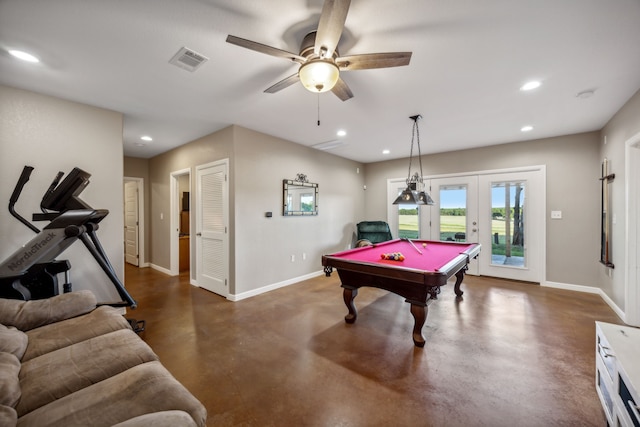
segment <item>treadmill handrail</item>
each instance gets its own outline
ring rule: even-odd
[[[10,198],[9,203],[8,209],[11,215],[13,216],[26,226],[36,233],[40,233],[40,230],[27,220],[15,211],[15,204],[19,198],[23,189],[25,184],[29,181],[30,176],[34,168],[30,166],[24,166],[24,167]]]

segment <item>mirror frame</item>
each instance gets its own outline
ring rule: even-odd
[[[283,216],[305,216],[318,215],[318,207],[319,187],[317,183],[311,183],[297,180],[283,179]],[[295,210],[289,210],[287,201],[291,187],[306,187],[313,191],[314,200],[313,203],[313,210],[309,211]]]

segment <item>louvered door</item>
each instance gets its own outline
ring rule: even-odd
[[[228,262],[229,258],[228,247],[228,197],[227,166],[226,162],[197,166],[196,171],[196,280],[198,285],[206,289],[226,297],[228,293]]]

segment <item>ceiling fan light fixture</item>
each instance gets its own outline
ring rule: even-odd
[[[299,78],[304,87],[311,92],[318,93],[329,91],[334,87],[338,80],[339,76],[339,68],[335,63],[329,60],[321,59],[313,59],[303,64],[298,71]]]

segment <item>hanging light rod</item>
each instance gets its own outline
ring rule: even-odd
[[[406,181],[407,187],[395,200],[392,204],[399,205],[433,205],[434,203],[433,199],[424,190],[423,174],[421,158],[421,152],[418,121],[423,116],[419,115],[410,116],[410,119],[414,121],[412,133],[410,156],[408,174]],[[420,172],[416,171],[412,176],[411,171],[411,167],[413,155],[414,140],[417,141],[418,158],[420,167]]]

